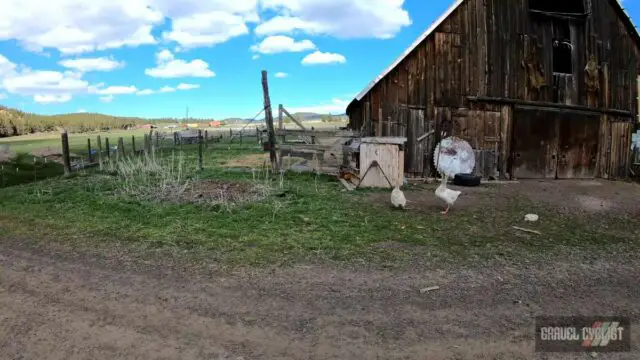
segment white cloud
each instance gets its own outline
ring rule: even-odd
[[[85,113],[88,111],[85,109],[79,109],[75,112],[80,113]]]
[[[104,95],[113,95],[132,94],[137,92],[138,90],[135,86],[131,85],[132,86],[110,86],[104,89],[97,90],[97,94]]]
[[[184,49],[199,47],[210,46],[223,43],[234,37],[248,34],[249,30],[245,23],[245,19],[241,16],[219,11],[215,11],[208,13],[194,14],[190,16],[173,20],[172,30],[168,32],[163,32],[163,39],[170,41],[174,41],[179,44]]]
[[[25,95],[55,95],[81,93],[87,93],[89,84],[72,73],[63,73],[55,71],[35,70],[25,69],[23,72],[10,74],[6,76],[2,81],[2,86],[10,93]]]
[[[65,54],[87,52],[106,49],[156,43],[151,32],[153,26],[160,24],[165,20],[163,14],[150,6],[148,0],[97,0],[93,1],[69,0],[44,1],[28,0],[4,0],[2,6],[2,19],[0,23],[0,41],[15,39],[26,49],[41,52],[46,48],[54,48]]]
[[[1,54],[0,55],[0,79],[1,79],[8,75],[13,73],[15,70],[17,66],[12,62]]]
[[[178,90],[187,90],[196,89],[200,87],[200,85],[198,84],[192,84],[180,83],[177,87]]]
[[[308,112],[324,114],[343,114],[346,110],[346,108],[349,103],[349,101],[336,98],[333,98],[330,104],[325,104],[309,106],[295,107],[288,108],[290,113],[299,112]]]
[[[103,102],[108,103],[113,102],[111,101],[115,98],[114,97],[113,95],[107,95],[109,96],[100,97],[99,100]]]
[[[276,11],[280,14],[258,25],[254,31],[261,36],[277,34],[288,34],[298,31],[313,35],[320,34],[333,36],[341,38],[379,38],[384,39],[393,37],[404,27],[412,24],[408,12],[403,8],[404,0],[265,0],[260,0],[263,9]]]
[[[64,72],[41,70],[33,70],[24,66],[19,66],[12,62],[4,56],[0,55],[0,88],[3,88],[6,92],[23,96],[32,96],[34,101],[44,104],[66,102],[71,100],[73,94],[87,93],[90,86],[88,82],[82,79],[82,74],[76,73],[69,71]]]
[[[0,93],[0,100],[8,98],[7,97],[7,95],[3,93]]]
[[[157,62],[161,63],[173,60],[174,59],[174,55],[169,50],[165,49],[160,51],[154,56],[156,56],[156,60]]]
[[[404,0],[212,0],[205,1],[189,0],[182,1],[168,0],[56,0],[52,1],[32,0],[3,0],[2,5],[2,17],[0,21],[0,41],[15,40],[25,49],[46,55],[50,49],[56,49],[64,54],[77,54],[109,49],[158,43],[152,32],[165,24],[165,19],[170,19],[170,28],[160,36],[165,41],[174,43],[182,49],[216,45],[249,33],[248,23],[259,23],[254,32],[261,36],[295,33],[299,31],[311,34],[321,34],[344,38],[389,38],[411,23],[408,12],[403,9]]]
[[[100,57],[98,58],[84,58],[68,59],[60,61],[59,64],[67,68],[74,69],[81,72],[100,71],[110,71],[124,66],[126,64],[124,62],[120,62],[106,57]]]
[[[58,103],[62,103],[70,101],[72,98],[72,96],[67,94],[63,94],[65,95],[36,95],[33,97],[35,102],[43,104]]]
[[[277,72],[274,76],[277,78],[283,78],[288,77],[288,74],[283,72]]]
[[[302,63],[304,65],[326,64],[337,63],[345,63],[346,59],[342,54],[333,53],[316,51],[310,54],[309,54],[303,58]]]
[[[158,91],[162,93],[175,92],[176,90],[175,88],[168,86],[164,86]]]
[[[154,91],[150,89],[143,89],[145,90],[140,90],[136,92],[136,95],[144,96],[145,95],[149,95],[154,93]]]
[[[145,69],[145,74],[152,77],[163,78],[196,77],[211,77],[215,76],[215,73],[209,69],[208,63],[200,59],[196,59],[191,61],[187,61],[179,59],[175,59],[171,53],[167,50],[164,50],[157,54],[156,53],[157,65],[155,68],[149,68]]]
[[[299,52],[316,49],[316,47],[314,43],[309,40],[296,41],[291,37],[280,35],[276,35],[274,36],[270,36],[266,38],[259,44],[251,46],[252,51],[264,54],[272,54],[286,52]]]
[[[256,60],[260,58],[260,56],[256,54],[255,53],[252,57],[252,60]]]

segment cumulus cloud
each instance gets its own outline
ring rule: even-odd
[[[349,104],[349,101],[336,98],[334,98],[330,103],[326,104],[313,105],[309,106],[293,107],[289,108],[289,112],[293,113],[296,112],[310,112],[324,114],[341,114],[345,113],[347,105]]]
[[[234,37],[249,34],[249,29],[245,23],[245,19],[241,16],[218,11],[208,13],[196,14],[186,17],[174,20],[171,31],[163,32],[163,40],[172,41],[179,43],[182,49],[187,49],[197,47],[211,46],[225,42]]]
[[[0,93],[0,100],[8,98],[7,97],[7,95],[3,93]]]
[[[288,77],[288,74],[283,72],[277,72],[274,76],[277,78],[283,78]]]
[[[79,109],[75,112],[80,113],[85,113],[88,111],[85,109]]]
[[[35,70],[21,65],[19,66],[0,54],[0,87],[9,93],[24,96],[28,96],[33,97],[34,101],[44,104],[66,102],[72,99],[73,96],[79,94],[96,94],[101,93],[104,84],[96,84],[92,85],[82,78],[83,72],[65,71]]]
[[[187,90],[196,89],[200,87],[200,85],[198,84],[192,84],[180,83],[177,87],[178,90]]]
[[[193,84],[181,83],[175,87],[168,86],[164,86],[157,90],[148,89],[140,90],[136,91],[136,95],[144,96],[145,95],[149,95],[157,93],[167,93],[174,92],[177,90],[190,90],[199,88],[201,86],[198,84]]]
[[[48,54],[48,50],[55,49],[64,54],[77,54],[124,47],[156,44],[161,40],[176,44],[182,49],[211,46],[225,42],[233,38],[249,34],[249,24],[258,23],[255,32],[260,36],[291,34],[296,32],[327,35],[342,38],[387,38],[395,36],[402,28],[411,24],[408,12],[404,8],[404,0],[210,0],[206,1],[188,0],[178,2],[174,0],[57,0],[53,1],[29,0],[3,0],[0,24],[0,41],[15,40],[27,50]],[[153,31],[168,24],[168,28],[157,40]]]
[[[153,68],[149,68],[145,69],[145,74],[152,77],[163,78],[197,77],[211,77],[215,76],[215,73],[209,69],[208,63],[200,59],[196,59],[191,61],[187,61],[179,59],[175,59],[173,55],[168,50],[164,50],[156,54],[157,65]]]
[[[148,0],[97,0],[93,1],[71,0],[42,1],[34,0],[3,0],[2,21],[0,21],[0,40],[17,40],[24,48],[34,51],[42,51],[47,48],[54,48],[64,54],[68,54],[146,44],[152,44],[156,42],[151,33],[153,26],[164,23],[164,14],[150,6]]]
[[[316,47],[314,43],[308,40],[297,41],[290,37],[282,35],[276,35],[274,36],[270,36],[264,39],[258,44],[251,47],[252,51],[264,54],[272,54],[286,52],[299,52],[316,49]]]
[[[309,34],[320,34],[334,36],[340,38],[377,38],[384,39],[393,37],[404,27],[412,24],[408,13],[403,7],[405,0],[261,0],[262,8],[278,12],[279,14],[259,24],[254,31],[261,36],[277,34],[289,34],[297,31]]]
[[[302,59],[302,64],[305,65],[327,64],[338,63],[346,63],[346,58],[341,54],[325,52],[316,51],[310,54],[309,54]]]
[[[137,92],[138,90],[135,86],[131,85],[132,86],[110,86],[106,88],[97,90],[97,94],[104,95],[113,95],[132,94]]]
[[[62,66],[82,72],[99,71],[110,71],[122,67],[126,64],[124,62],[120,62],[106,57],[100,57],[98,58],[84,58],[68,59],[60,61],[59,64]]]

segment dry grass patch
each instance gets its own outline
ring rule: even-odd
[[[222,168],[260,168],[266,165],[270,167],[270,161],[269,154],[267,151],[266,153],[252,154],[243,155],[233,159],[219,163]],[[285,156],[283,159],[283,163],[286,168],[304,159],[302,158]]]

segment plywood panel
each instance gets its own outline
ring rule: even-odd
[[[398,145],[388,144],[375,144],[363,143],[360,147],[360,176],[361,182],[360,187],[373,187],[390,188],[389,181],[395,186],[394,182],[404,177],[404,175],[399,173],[403,166],[399,166],[399,149]],[[370,166],[376,160],[380,166]]]
[[[513,160],[512,171],[513,177],[518,178],[555,178],[556,172],[556,164],[558,136],[558,131],[557,112],[538,109],[528,109],[516,108],[514,115],[514,126],[512,142],[512,156]]]
[[[600,121],[599,115],[591,115],[579,113],[570,113],[566,112],[561,114],[559,119],[560,125],[559,148],[557,172],[557,178],[595,178],[596,174],[596,166],[598,154],[598,144]]]

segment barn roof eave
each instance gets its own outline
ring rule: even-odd
[[[430,27],[417,38],[400,56],[379,75],[364,88],[360,93],[356,95],[355,99],[359,101],[383,78],[393,69],[424,40],[462,4],[465,0],[456,0],[437,20],[432,23]]]

